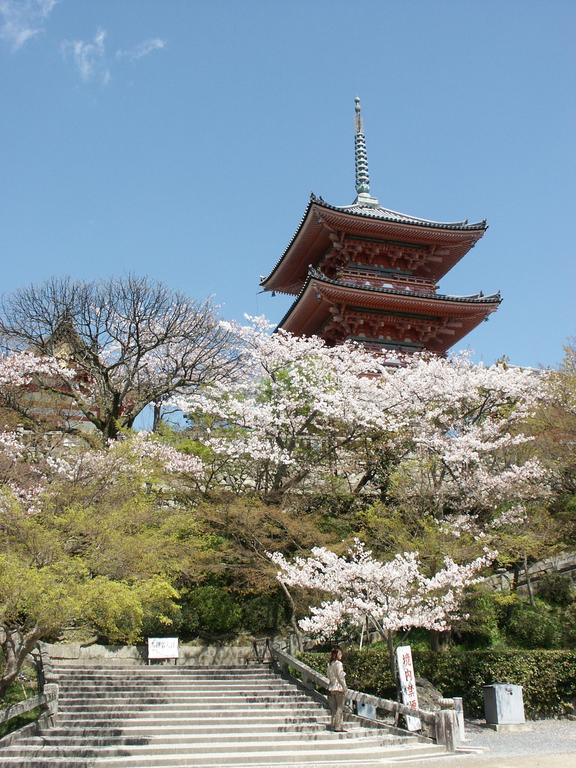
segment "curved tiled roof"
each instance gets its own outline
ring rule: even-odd
[[[467,220],[456,222],[439,222],[415,217],[378,206],[363,205],[357,202],[347,206],[338,206],[327,203],[324,199],[311,193],[309,202],[300,221],[297,229],[287,246],[268,275],[261,278],[260,285],[264,286],[272,277],[280,266],[301,232],[310,212],[311,207],[315,205],[326,210],[350,216],[354,218],[415,227],[426,229],[440,230],[455,233],[479,232],[483,233],[488,227],[486,220],[470,224]]]
[[[488,225],[485,219],[474,223],[470,223],[466,220],[455,222],[440,222],[416,217],[379,206],[373,206],[356,203],[346,206],[337,206],[326,203],[323,199],[312,196],[312,201],[332,210],[363,217],[422,227],[462,231],[486,230]]]
[[[316,279],[331,285],[341,286],[379,293],[407,296],[412,296],[429,299],[431,298],[458,302],[473,303],[490,303],[501,302],[501,297],[500,292],[486,296],[481,293],[464,296],[454,296],[442,294],[395,288],[387,288],[375,286],[360,285],[356,282],[330,278],[320,271],[310,266],[308,273],[308,277],[301,293],[303,292],[310,279]]]
[[[418,298],[428,301],[433,301],[482,305],[500,304],[502,300],[499,292],[485,296],[480,293],[467,296],[456,296],[402,289],[360,285],[351,281],[338,280],[330,278],[317,269],[310,267],[307,278],[300,292],[278,324],[277,329],[281,327],[291,314],[305,293],[312,279],[330,285],[379,294]]]

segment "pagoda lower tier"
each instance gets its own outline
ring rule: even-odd
[[[352,338],[372,350],[393,349],[406,352],[427,351],[442,355],[497,309],[501,301],[500,295],[447,296],[439,293],[437,284],[482,238],[488,226],[485,220],[470,223],[466,220],[442,222],[416,217],[384,207],[371,195],[364,132],[359,99],[355,98],[355,139],[356,198],[352,205],[333,205],[312,194],[296,233],[268,276],[260,279],[263,290],[296,296],[294,303],[277,327],[297,335],[319,336],[332,346]]]
[[[378,287],[359,284],[348,280],[332,279],[311,267],[304,286],[278,327],[297,335],[322,337],[329,345],[338,344],[350,339],[358,342],[367,348],[375,350],[393,349],[403,352],[428,351],[442,355],[499,307],[501,299],[499,293],[489,296],[477,295],[462,297],[449,296],[411,288]]]

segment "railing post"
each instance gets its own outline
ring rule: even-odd
[[[458,726],[458,731],[459,741],[465,741],[465,725],[463,707],[463,701],[462,697],[454,697],[454,709]]]
[[[445,744],[445,727],[443,713],[442,709],[435,712],[434,734],[435,740],[437,744]]]
[[[43,692],[47,699],[47,712],[51,726],[55,726],[55,718],[58,712],[58,700],[59,686],[55,683],[45,683]]]
[[[443,723],[443,727],[444,743],[448,752],[456,752],[457,742],[457,725],[455,713],[453,710],[441,710],[441,715]]]

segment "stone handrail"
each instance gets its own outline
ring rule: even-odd
[[[418,709],[414,709],[401,703],[351,689],[347,689],[346,702],[361,702],[392,713],[396,715],[400,715],[416,717],[430,727],[436,742],[445,746],[448,751],[452,752],[456,751],[459,730],[454,709],[444,709],[434,712]],[[292,656],[276,648],[270,644],[269,651],[272,659],[284,670],[290,667],[296,670],[300,674],[302,683],[309,688],[317,687],[327,691],[329,683],[328,678]]]
[[[49,683],[44,686],[44,692],[12,705],[4,709],[0,710],[0,723],[4,723],[16,717],[40,707],[44,708],[50,717],[54,717],[57,713],[58,699],[58,684]]]
[[[35,651],[31,654],[34,657],[38,674],[38,680],[39,688],[43,689],[46,683],[53,683],[57,682],[57,677],[55,673],[51,656],[49,650],[50,646],[46,643],[41,641],[37,645]]]
[[[51,659],[45,643],[39,642],[35,650],[30,654],[34,657],[38,676],[38,685],[41,692],[34,696],[0,710],[0,724],[7,722],[17,717],[40,707],[43,711],[40,716],[48,716],[50,724],[54,724],[54,718],[58,711],[58,701],[59,689],[54,672]],[[12,734],[8,734],[1,740],[3,745],[11,738]]]

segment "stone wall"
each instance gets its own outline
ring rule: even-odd
[[[551,573],[558,573],[570,577],[576,585],[576,553],[565,552],[532,564],[528,568],[531,582],[537,587],[538,581],[544,576]],[[513,571],[506,571],[492,576],[484,580],[493,590],[508,592],[513,584]],[[519,573],[518,584],[518,592],[527,592],[526,575],[522,568]]]
[[[68,644],[47,644],[47,650],[52,660],[57,663],[77,664],[81,665],[102,663],[123,665],[130,664],[139,665],[147,663],[147,646],[106,646],[94,644],[85,646],[78,643]],[[204,645],[179,645],[179,652],[178,665],[195,666],[243,666],[257,661],[254,649],[250,646]],[[173,664],[172,660],[164,662],[152,662]]]

